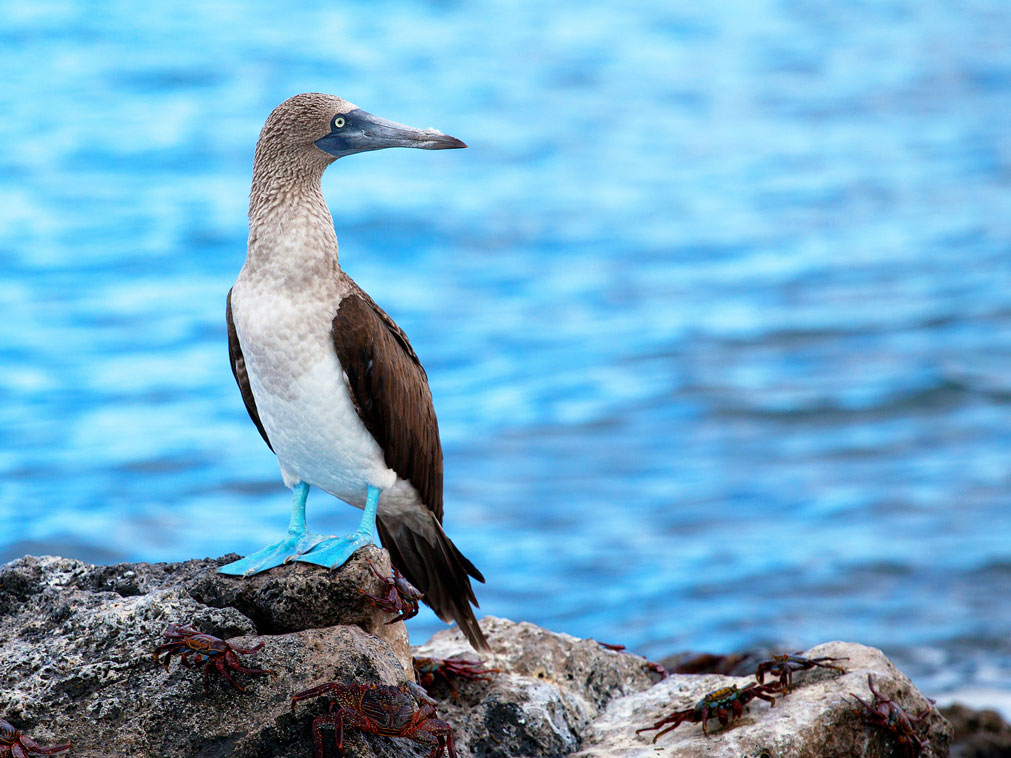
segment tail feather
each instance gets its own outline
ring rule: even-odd
[[[424,594],[424,600],[444,622],[455,621],[476,650],[483,651],[489,650],[488,644],[477,622],[470,604],[477,607],[478,603],[470,581],[470,576],[481,582],[485,581],[480,572],[456,547],[445,533],[433,513],[426,511],[415,513],[380,513],[376,523],[383,546],[390,552],[392,562],[408,580]]]

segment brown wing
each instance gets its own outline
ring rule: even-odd
[[[393,563],[423,594],[425,600],[444,621],[455,620],[476,649],[489,649],[469,603],[477,604],[468,575],[483,582],[483,576],[450,540],[441,527],[443,511],[443,462],[437,422],[426,375],[404,332],[364,293],[356,288],[341,301],[332,323],[333,343],[359,416],[382,450],[388,466],[417,489],[424,507],[414,512],[380,513],[377,524],[382,542],[389,552]]]
[[[402,478],[411,482],[420,495],[423,502],[441,523],[443,511],[443,462],[437,422],[426,375],[404,334],[378,307],[358,293],[352,293],[341,301],[332,323],[332,337],[339,361],[347,377],[358,415],[383,451],[387,465]]]
[[[405,333],[385,311],[373,301],[371,297],[347,276],[346,280],[352,289],[352,293],[358,296],[366,302],[383,322],[386,327],[394,336],[416,365],[421,370],[427,385],[427,376]]]
[[[237,333],[233,322],[231,304],[231,288],[226,299],[226,318],[229,354],[232,371],[241,393],[245,406],[250,417],[269,448],[273,450],[257,411]]]

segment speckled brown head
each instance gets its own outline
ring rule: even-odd
[[[424,149],[447,149],[468,147],[462,141],[433,129],[418,129],[377,117],[338,97],[319,93],[303,93],[292,97],[277,106],[268,117],[259,137],[254,162],[254,175],[269,166],[274,172],[289,167],[315,174],[337,159],[354,153],[394,147],[410,147]]]

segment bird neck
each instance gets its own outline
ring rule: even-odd
[[[303,165],[288,165],[282,162],[260,160],[259,150],[254,165],[249,208],[249,235],[246,266],[270,271],[295,286],[304,286],[308,280],[336,275],[339,270],[337,240],[332,218],[321,190],[321,179],[326,163],[307,163]]]

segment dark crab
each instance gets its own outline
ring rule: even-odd
[[[716,690],[707,694],[691,708],[671,713],[651,726],[638,729],[637,734],[650,730],[661,729],[653,738],[654,743],[663,735],[675,729],[683,722],[702,723],[704,735],[708,736],[707,721],[711,718],[716,718],[723,726],[727,726],[731,721],[739,719],[743,714],[745,705],[757,697],[775,706],[775,698],[771,697],[771,693],[779,692],[779,684],[767,685],[752,683],[741,689],[734,685]]]
[[[27,758],[31,755],[36,754],[48,755],[71,749],[71,742],[51,747],[43,747],[5,720],[0,719],[0,758]]]
[[[792,677],[795,672],[811,669],[815,667],[829,669],[845,673],[845,668],[829,662],[848,660],[848,658],[836,658],[828,657],[806,658],[798,651],[791,654],[773,655],[771,659],[759,663],[755,672],[755,678],[760,683],[764,683],[764,678],[768,674],[779,678],[779,682],[784,692],[789,692],[792,688]]]
[[[314,758],[323,758],[323,728],[329,726],[335,728],[335,742],[340,756],[344,755],[343,739],[345,726],[354,727],[371,734],[406,738],[432,748],[428,758],[439,758],[447,749],[449,758],[456,758],[453,728],[438,718],[432,701],[422,689],[412,684],[393,686],[374,684],[345,684],[330,682],[295,694],[290,702],[293,709],[299,700],[325,696],[329,698],[328,713],[317,716],[312,722]]]
[[[484,660],[426,658],[422,657],[416,657],[412,660],[416,677],[420,685],[427,690],[433,685],[437,677],[442,679],[448,685],[454,702],[458,701],[458,693],[453,683],[453,679],[481,680],[486,681],[491,679],[490,674],[498,673],[498,669],[483,669]]]
[[[746,676],[747,672],[743,665],[751,655],[747,652],[726,654],[700,653],[688,651],[672,657],[667,664],[670,668],[671,673],[680,674],[718,674],[726,676]]]
[[[371,560],[365,559],[375,576],[386,583],[389,589],[386,595],[380,597],[374,596],[360,589],[361,593],[371,600],[373,604],[382,610],[399,614],[385,623],[392,624],[398,621],[404,621],[413,617],[419,612],[419,602],[424,594],[413,586],[396,568],[391,566],[393,577],[386,577],[372,564]]]
[[[181,664],[188,668],[203,664],[205,694],[209,689],[209,680],[212,669],[216,671],[241,692],[245,692],[245,688],[238,684],[229,671],[258,675],[275,673],[269,670],[245,668],[236,654],[254,654],[264,647],[263,641],[248,649],[238,648],[215,636],[203,633],[188,625],[178,625],[173,623],[168,625],[164,634],[168,642],[158,646],[153,653],[154,660],[161,662],[168,672],[170,657],[179,652]],[[193,665],[190,660],[191,656],[195,660]]]
[[[895,702],[879,693],[874,686],[872,674],[868,674],[868,683],[873,699],[872,703],[867,703],[854,693],[850,693],[860,706],[856,711],[865,722],[888,732],[893,736],[907,758],[915,758],[928,748],[928,742],[917,733],[916,725],[921,724],[930,711],[929,704],[919,715],[911,715]]]

